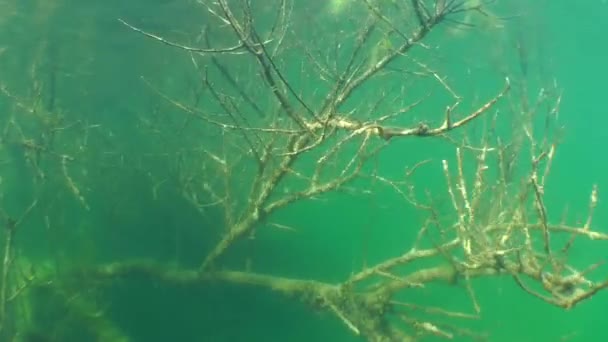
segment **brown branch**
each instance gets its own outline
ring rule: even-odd
[[[191,52],[204,53],[214,54],[223,53],[245,53],[245,45],[241,42],[233,46],[224,48],[203,48],[193,47],[170,41],[160,36],[150,33],[130,24],[122,19],[117,19],[118,21],[132,30],[152,39],[156,40],[166,45],[184,50]]]

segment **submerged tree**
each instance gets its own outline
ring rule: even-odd
[[[529,100],[527,56],[520,45],[517,63],[519,73],[497,69],[492,95],[456,77],[468,77],[461,71],[452,79],[439,70],[440,64],[459,65],[444,48],[468,49],[458,42],[453,30],[477,31],[473,17],[478,16],[485,27],[508,26],[511,21],[492,14],[491,1],[346,1],[333,8],[320,25],[311,25],[308,9],[286,0],[260,3],[222,0],[199,2],[205,13],[205,26],[193,43],[182,43],[148,31],[125,18],[120,20],[126,27],[185,54],[196,79],[193,101],[172,96],[146,79],[146,84],[161,98],[185,116],[166,115],[147,126],[154,135],[172,141],[165,151],[171,158],[173,179],[159,181],[171,185],[201,213],[222,212],[222,232],[195,269],[167,262],[123,260],[78,271],[32,275],[19,286],[8,286],[12,264],[11,238],[19,222],[5,213],[5,253],[0,301],[0,311],[29,287],[51,287],[61,280],[97,283],[130,276],[143,276],[172,285],[204,286],[219,282],[266,288],[336,316],[353,333],[371,341],[417,341],[429,336],[451,339],[457,336],[479,338],[483,335],[450,323],[453,318],[479,317],[484,303],[478,302],[472,282],[481,277],[509,277],[525,292],[552,305],[569,309],[608,286],[608,282],[597,282],[588,276],[598,265],[574,266],[568,256],[576,239],[607,240],[608,235],[592,229],[592,217],[598,201],[595,187],[590,193],[588,219],[582,224],[554,223],[545,203],[545,188],[559,138],[555,122],[562,94],[554,86],[543,88],[533,100]],[[423,217],[420,228],[413,222],[402,222],[403,227],[374,227],[380,231],[387,229],[417,230],[416,238],[398,254],[379,262],[368,262],[337,284],[317,279],[298,279],[258,271],[249,257],[243,266],[228,255],[247,255],[247,243],[262,229],[293,229],[276,220],[277,213],[299,203],[339,191],[364,195],[376,189],[369,184],[388,186]],[[472,313],[404,301],[408,294],[437,281],[458,286],[471,300]],[[416,149],[437,138],[455,151],[441,160],[409,158],[409,151],[395,153],[402,139],[419,139]],[[383,174],[382,162],[410,163],[405,173],[396,178]],[[425,182],[446,184],[442,193],[425,191]],[[122,339],[109,322],[95,323],[118,340]],[[489,47],[465,41],[481,55],[487,55]],[[69,189],[84,202],[77,186],[66,173]],[[432,170],[440,169],[443,177],[435,180]],[[436,198],[447,198],[450,206],[441,205]],[[68,156],[57,156],[64,166]]]

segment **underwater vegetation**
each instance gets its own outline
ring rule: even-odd
[[[87,16],[78,17],[80,29],[63,32],[55,26],[71,3],[32,1],[27,16],[19,3],[8,1],[0,26],[24,23],[41,29],[0,50],[0,341],[251,341],[306,340],[425,341],[446,340],[497,341],[497,326],[490,320],[503,311],[494,294],[506,287],[517,303],[534,303],[530,312],[558,312],[573,309],[608,287],[597,261],[580,250],[602,249],[608,235],[594,225],[599,189],[591,181],[570,211],[576,211],[574,221],[551,195],[558,191],[552,177],[563,136],[558,116],[563,95],[555,79],[536,74],[534,48],[520,30],[530,18],[501,1],[411,0],[332,0],[327,2],[202,0],[188,5],[182,21],[158,14],[156,27],[140,7],[97,28]],[[175,4],[149,4],[171,14]],[[107,48],[112,54],[95,57]]]

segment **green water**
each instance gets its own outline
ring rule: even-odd
[[[321,157],[339,146],[318,176],[321,185],[338,179],[365,142],[366,152],[381,151],[367,159],[358,177],[341,188],[290,203],[257,222],[207,268],[200,267],[227,231],[248,214],[249,199],[264,193],[264,187],[252,189],[266,145],[276,136],[265,172],[278,168],[289,144],[284,135],[262,131],[298,128],[263,76],[268,71],[298,117],[313,123],[337,78],[330,70],[345,70],[366,22],[379,22],[352,68],[369,69],[420,27],[411,1],[382,0],[302,1],[253,0],[249,12],[242,1],[226,1],[246,30],[248,13],[267,50],[256,50],[261,64],[244,48],[237,54],[187,52],[184,46],[206,49],[240,45],[231,26],[214,16],[222,11],[214,1],[0,0],[0,251],[2,255],[0,286],[0,341],[365,341],[366,331],[345,302],[309,301],[296,294],[286,296],[268,286],[213,275],[227,271],[340,285],[358,272],[407,252],[417,241],[419,230],[437,215],[418,247],[441,251],[437,256],[375,278],[380,284],[433,266],[450,269],[464,254],[435,248],[455,235],[458,217],[448,191],[441,160],[448,161],[453,183],[457,178],[456,144],[463,147],[466,179],[471,197],[480,148],[489,140],[487,196],[482,198],[476,223],[491,219],[491,206],[499,201],[488,188],[500,183],[496,136],[506,145],[524,135],[523,102],[528,101],[539,153],[557,145],[542,197],[549,222],[582,228],[588,218],[590,193],[597,184],[599,199],[590,230],[606,232],[604,189],[608,188],[606,105],[608,3],[599,0],[563,1],[494,1],[475,11],[484,1],[465,1],[460,12],[432,28],[430,34],[361,86],[335,110],[338,118],[366,123],[422,100],[414,109],[382,124],[387,128],[440,127],[458,94],[460,101],[451,118],[454,123],[494,98],[510,79],[512,90],[476,120],[441,137],[396,136],[384,139],[372,129],[346,140],[354,130],[327,129],[328,140],[316,145],[317,134],[272,191],[265,205],[308,190]],[[513,279],[517,267],[467,281],[464,270],[452,281],[429,282],[395,294],[389,323],[412,338],[397,341],[445,341],[417,326],[428,321],[459,341],[606,341],[608,332],[603,326],[607,296],[603,290],[569,310],[558,308],[522,290]],[[559,252],[572,235],[555,233],[552,238],[556,259],[581,271],[606,259],[605,241],[578,236],[564,259]],[[524,141],[518,166],[508,184],[514,188],[529,186],[530,167],[529,143]],[[474,320],[403,309],[396,301],[474,315]],[[422,1],[426,17],[446,4],[457,5],[460,1]],[[533,291],[552,297],[537,281],[521,276]],[[604,266],[587,275],[598,284],[607,278]],[[526,247],[521,244],[506,255],[513,263]],[[526,209],[531,223],[539,218],[533,203]],[[542,254],[543,237],[535,232],[535,250]],[[411,204],[413,199],[433,208],[432,213]],[[119,19],[159,38],[152,38],[123,24]],[[535,108],[541,88],[548,98]],[[520,199],[512,194],[509,204],[514,208]],[[139,265],[120,273],[119,265]],[[354,292],[367,293],[364,283]],[[405,175],[423,161],[410,178]]]

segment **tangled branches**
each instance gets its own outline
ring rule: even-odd
[[[227,1],[220,1],[215,4],[205,4],[211,19],[226,25],[236,42],[226,46],[214,47],[210,37],[221,34],[207,27],[199,39],[203,47],[197,48],[179,44],[143,30],[121,20],[128,27],[151,38],[189,53],[194,66],[201,75],[209,101],[216,103],[202,108],[194,108],[160,93],[162,97],[182,110],[218,130],[211,136],[223,139],[219,146],[205,143],[204,156],[213,165],[208,172],[224,179],[216,183],[193,184],[201,175],[189,175],[183,189],[185,196],[199,208],[214,205],[223,206],[227,229],[224,236],[207,256],[200,271],[208,270],[238,240],[251,234],[260,223],[266,221],[276,211],[293,203],[343,188],[361,176],[368,160],[376,155],[394,138],[441,136],[460,128],[490,111],[510,89],[508,78],[503,89],[480,106],[465,114],[455,111],[463,99],[456,95],[444,79],[425,65],[416,61],[413,65],[422,69],[420,73],[433,78],[442,89],[454,99],[446,109],[441,123],[433,127],[421,121],[408,127],[401,122],[425,100],[419,100],[397,109],[383,104],[389,93],[382,94],[368,111],[363,106],[347,112],[348,101],[357,103],[354,94],[385,74],[397,78],[404,77],[398,72],[391,72],[388,66],[402,62],[408,65],[408,52],[416,47],[425,47],[422,42],[435,26],[460,13],[479,9],[457,1],[435,4],[432,10],[419,1],[400,7],[401,14],[410,14],[420,23],[402,28],[376,4],[366,1],[362,9],[366,18],[365,25],[358,30],[345,56],[344,67],[331,69],[313,57],[310,48],[302,48],[302,54],[308,56],[309,64],[303,67],[302,73],[320,73],[325,76],[314,81],[328,80],[324,86],[327,90],[321,102],[312,104],[308,98],[316,97],[296,88],[288,79],[287,70],[292,62],[292,51],[302,38],[290,35],[294,19],[290,16],[293,4],[286,1],[278,1],[274,16],[271,9],[267,16],[277,18],[267,33],[256,27],[251,4],[244,2],[241,11]],[[238,64],[253,60],[254,74],[244,82],[237,80],[238,66],[223,61],[238,57]],[[232,174],[242,163],[248,163],[246,174]],[[275,102],[266,107],[258,99],[268,96]],[[198,203],[202,190],[211,203]],[[296,191],[283,191],[282,187],[291,187],[298,183]],[[382,49],[376,46],[389,43],[395,47]],[[403,102],[403,94],[398,94],[394,101]],[[234,196],[245,192],[249,194],[246,198]],[[216,68],[218,80],[212,81]],[[301,159],[314,166],[303,165]],[[261,85],[255,78],[259,73]],[[227,89],[216,84],[227,84]]]
[[[477,316],[481,310],[471,283],[474,278],[508,274],[525,291],[553,305],[570,308],[608,285],[585,278],[597,265],[580,271],[568,264],[568,252],[577,236],[604,240],[608,236],[590,229],[592,213],[597,203],[597,189],[592,190],[589,218],[583,227],[551,224],[544,201],[544,189],[557,144],[546,135],[539,143],[531,127],[542,105],[554,101],[547,115],[549,122],[558,110],[560,96],[542,92],[533,109],[523,100],[520,106],[511,106],[513,142],[506,144],[497,134],[485,133],[480,146],[457,142],[455,166],[445,159],[442,166],[455,220],[445,221],[437,207],[410,200],[430,215],[410,251],[359,271],[342,283],[333,285],[265,276],[249,272],[222,271],[221,258],[234,244],[271,220],[275,212],[292,204],[347,187],[358,178],[376,178],[400,190],[402,183],[366,173],[368,162],[398,137],[443,137],[455,143],[447,134],[484,116],[495,125],[499,117],[489,118],[511,89],[509,78],[498,93],[464,115],[458,111],[463,100],[442,76],[417,59],[414,49],[430,49],[425,42],[440,24],[464,25],[458,15],[474,13],[488,15],[486,3],[471,1],[411,1],[389,10],[386,4],[368,0],[352,4],[352,12],[365,18],[354,36],[342,36],[337,46],[346,46],[328,63],[297,35],[293,4],[281,0],[272,8],[252,8],[250,2],[233,3],[223,0],[204,4],[210,19],[222,24],[222,30],[207,26],[198,38],[199,47],[180,44],[121,21],[132,30],[187,53],[201,77],[205,94],[214,104],[196,108],[156,90],[167,101],[214,130],[217,140],[201,149],[207,175],[217,175],[217,181],[199,181],[201,174],[182,175],[182,193],[198,208],[223,207],[226,231],[205,258],[196,276],[170,275],[152,265],[112,266],[102,272],[104,276],[136,272],[189,282],[204,282],[210,278],[269,287],[324,308],[337,316],[350,330],[373,341],[413,341],[425,333],[451,339],[459,330],[451,331],[401,312],[409,304],[397,302],[396,294],[437,281],[452,283],[463,280]],[[427,98],[412,101],[406,106],[385,105],[387,91],[380,93],[368,110],[354,95],[378,86],[375,82],[382,77],[404,78],[421,82],[420,74],[432,79],[452,100],[435,127],[423,122],[404,124],[404,118],[417,112]],[[323,86],[311,93],[290,81],[293,60],[301,69],[300,79],[309,76]],[[435,259],[436,263],[403,275],[402,266]],[[558,252],[551,237],[558,233],[572,236]],[[470,178],[464,155],[472,156],[476,162]],[[253,15],[261,12],[275,19],[269,25]],[[210,37],[232,37],[229,44],[215,44]],[[537,293],[526,282],[540,283],[546,294]],[[414,20],[404,23],[395,19],[402,15]],[[467,315],[440,310],[445,316]],[[238,60],[256,71],[234,64]],[[415,65],[417,72],[403,71]],[[525,98],[527,87],[520,83]],[[523,150],[529,146],[528,158]],[[205,204],[200,198],[212,199]]]
[[[182,197],[205,216],[212,209],[222,214],[221,233],[195,267],[187,268],[168,262],[120,260],[63,276],[97,284],[120,278],[143,277],[172,286],[202,286],[218,282],[269,289],[335,316],[349,331],[370,341],[418,341],[429,335],[447,339],[481,335],[450,324],[452,318],[479,318],[484,305],[477,297],[473,284],[476,278],[508,277],[525,292],[552,305],[569,309],[608,286],[608,282],[594,279],[591,274],[600,264],[580,267],[569,258],[572,247],[577,240],[608,240],[608,235],[592,228],[592,217],[598,202],[598,189],[591,189],[588,218],[581,226],[555,222],[546,202],[546,187],[559,141],[553,131],[562,95],[554,89],[544,89],[530,105],[527,81],[501,75],[489,96],[470,98],[484,91],[466,89],[466,82],[451,79],[431,65],[443,51],[434,44],[450,35],[443,27],[468,27],[471,15],[489,16],[492,2],[447,0],[387,2],[371,0],[351,1],[338,19],[336,9],[321,22],[337,27],[314,27],[297,15],[304,11],[288,0],[259,4],[246,1],[198,1],[205,10],[205,26],[193,43],[184,44],[153,33],[125,19],[119,21],[130,30],[168,46],[185,56],[195,82],[192,101],[179,98],[145,78],[145,84],[182,116],[167,115],[153,133],[188,147],[173,152],[171,179],[160,183],[173,184]],[[425,219],[414,240],[398,254],[359,269],[337,283],[254,272],[250,262],[243,270],[226,256],[259,230],[271,227],[293,229],[277,221],[277,213],[301,202],[354,187],[362,180],[384,183],[401,194]],[[435,138],[455,147],[455,156],[438,161],[428,160],[414,164],[406,178],[434,167],[444,176],[431,182],[445,185],[443,191],[418,198],[425,185],[382,176],[377,163],[383,152],[408,138]],[[460,286],[471,302],[472,313],[422,305],[402,299],[434,283]],[[32,286],[47,286],[54,274],[38,277]],[[448,198],[449,208],[440,207],[435,198]],[[543,131],[534,131],[540,119],[546,123]],[[528,74],[527,61],[520,62],[523,75]],[[510,123],[511,129],[505,138],[504,128]],[[427,319],[421,312],[440,318]],[[481,136],[473,137],[481,125]]]

